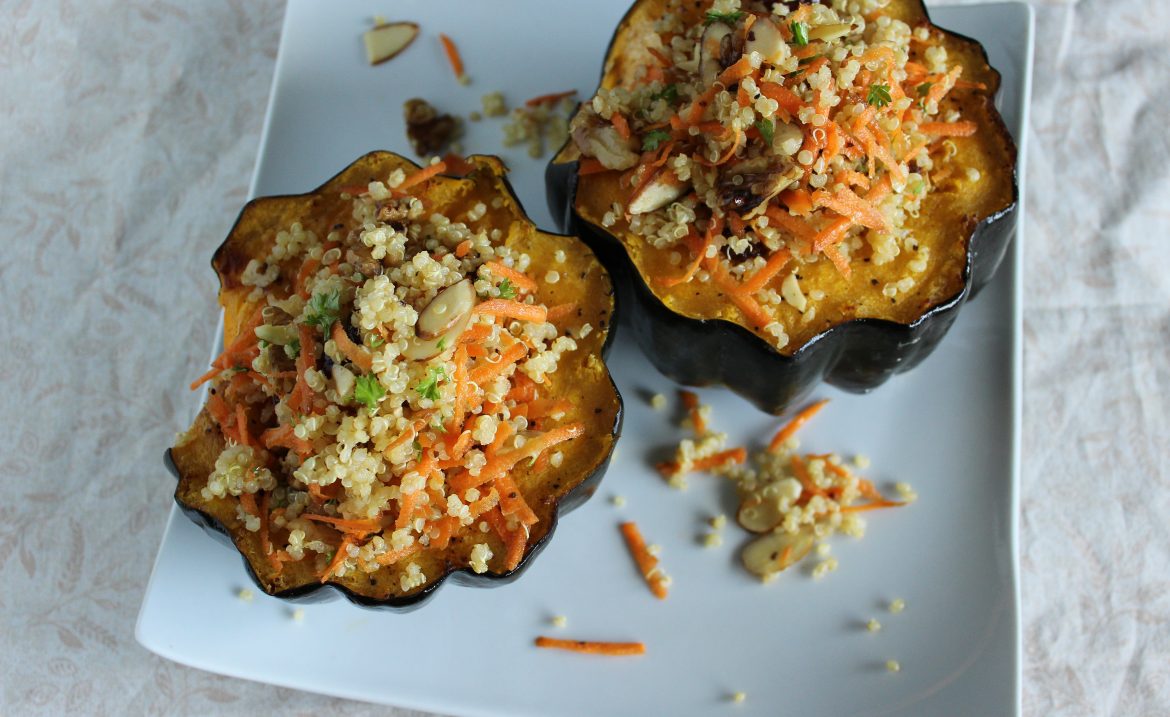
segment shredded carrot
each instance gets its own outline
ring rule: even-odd
[[[861,504],[846,506],[839,509],[842,513],[862,512],[877,509],[892,507],[897,507],[905,505],[904,502],[885,500],[876,500],[867,504]]]
[[[611,656],[617,656],[640,655],[645,653],[645,645],[640,642],[607,642],[563,639],[540,636],[534,640],[535,647],[557,649],[588,654]]]
[[[540,323],[546,322],[547,317],[547,310],[544,306],[526,304],[521,302],[503,299],[490,299],[478,304],[473,311],[477,313]]]
[[[397,187],[393,190],[397,194],[404,194],[406,189],[422,183],[445,171],[447,167],[445,162],[441,161],[429,165],[415,172],[408,177]]]
[[[926,122],[919,124],[918,128],[922,133],[934,136],[945,137],[966,137],[977,133],[978,127],[974,121],[957,121],[955,122]]]
[[[841,252],[836,245],[830,244],[822,249],[826,257],[833,263],[835,267],[842,276],[847,279],[851,277],[851,267],[849,262]]]
[[[440,33],[439,37],[448,60],[457,79],[462,79],[464,75],[464,65],[458,49],[453,40],[445,34]]]
[[[307,513],[302,513],[300,517],[315,522],[325,523],[345,533],[364,534],[378,532],[383,528],[380,520],[370,519],[345,519],[332,516]]]
[[[698,396],[694,392],[687,390],[681,390],[679,392],[683,405],[687,410],[694,430],[697,434],[702,435],[706,433],[707,427],[700,410],[700,405]]]
[[[576,94],[576,89],[537,96],[530,99],[525,102],[526,106],[533,107],[544,104],[556,102],[565,98],[570,97]]]
[[[503,264],[497,261],[488,261],[483,265],[490,271],[500,277],[508,279],[516,288],[530,292],[535,292],[538,287],[537,283],[527,275]]]
[[[822,228],[812,239],[812,247],[814,251],[824,251],[825,247],[839,242],[853,224],[852,218],[843,217]],[[865,199],[870,205],[875,205],[891,192],[892,186],[888,175],[881,178],[866,194]]]
[[[824,496],[826,492],[813,482],[808,472],[803,460],[800,456],[794,455],[790,459],[793,472],[797,479],[801,484],[803,493],[810,496],[815,495]]]
[[[320,582],[325,583],[337,570],[348,556],[348,547],[355,542],[352,535],[346,534],[342,539],[336,550],[333,558],[320,577]]]
[[[473,247],[473,242],[470,238],[459,243],[455,248],[454,253],[457,258],[463,258],[468,255]]]
[[[652,593],[659,599],[665,599],[668,594],[665,574],[659,566],[659,560],[651,554],[636,523],[632,522],[625,522],[620,525],[620,530],[637,567],[642,575]]]
[[[746,77],[754,72],[756,68],[753,67],[749,56],[744,55],[736,62],[725,69],[719,76],[718,82],[725,87]]]
[[[496,361],[486,361],[478,364],[469,373],[469,380],[478,385],[484,385],[490,380],[504,373],[507,369],[527,355],[528,349],[523,343],[517,342],[500,353]]]
[[[791,259],[791,253],[786,249],[781,249],[772,253],[763,267],[756,271],[747,281],[742,284],[741,291],[748,295],[752,295],[764,288],[771,279],[776,276]]]
[[[691,471],[705,471],[726,466],[730,464],[742,464],[746,459],[747,455],[746,448],[738,447],[717,453],[707,457],[694,460],[691,464]],[[659,463],[656,467],[665,477],[672,477],[678,475],[680,471],[680,465],[673,461]]]
[[[803,409],[786,424],[780,430],[769,443],[768,448],[769,452],[775,452],[792,436],[826,405],[829,399],[822,399]]]
[[[343,327],[341,321],[335,321],[330,335],[339,350],[356,366],[361,369],[363,373],[368,373],[372,370],[373,358],[369,351],[353,342],[349,337]]]
[[[790,189],[782,192],[778,195],[780,202],[786,206],[791,212],[801,216],[807,216],[811,214],[814,209],[810,192],[805,189]],[[776,208],[769,207],[769,211]]]
[[[716,95],[723,87],[718,83],[714,83],[711,87],[706,90],[694,100],[690,108],[684,121],[681,123],[683,127],[698,123],[701,119],[705,111]]]
[[[237,426],[238,442],[246,447],[252,445],[248,431],[248,425],[246,411],[243,403],[238,403],[235,407],[235,415]]]
[[[777,102],[781,108],[791,115],[796,115],[804,105],[804,101],[794,92],[790,89],[780,84],[771,82],[762,82],[758,84],[758,88],[761,94]]]
[[[536,523],[539,519],[529,506],[512,477],[505,473],[495,478],[494,483],[499,495],[499,506],[505,517],[512,517],[524,525],[531,525]]]
[[[450,430],[454,431],[462,426],[468,406],[469,391],[467,363],[468,359],[466,344],[458,344],[453,358],[455,365],[454,377],[456,386]]]
[[[399,550],[391,551],[378,555],[375,559],[379,564],[385,566],[394,564],[420,551],[423,547],[417,542]]]
[[[840,188],[832,194],[822,190],[818,190],[812,194],[814,205],[818,207],[826,207],[843,216],[851,218],[854,223],[873,229],[888,229],[888,223],[883,213],[847,188]]]
[[[628,140],[633,136],[627,120],[620,112],[614,112],[611,117],[611,123],[623,139]]]

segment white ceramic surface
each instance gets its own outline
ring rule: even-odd
[[[651,411],[644,397],[675,391],[620,334],[609,361],[628,409],[619,452],[595,499],[565,517],[551,543],[519,581],[493,590],[447,585],[424,608],[405,614],[365,610],[342,600],[307,606],[303,622],[293,622],[289,605],[259,594],[250,604],[236,598],[237,589],[250,586],[240,558],[173,509],[140,614],[136,636],[144,646],[170,659],[214,672],[335,695],[460,715],[750,715],[1018,715],[1019,672],[1016,516],[1020,414],[1020,247],[1017,240],[995,281],[964,312],[940,348],[922,366],[863,397],[822,389],[833,401],[801,435],[805,449],[869,455],[868,475],[888,490],[895,479],[911,482],[922,497],[912,507],[870,515],[867,538],[832,540],[841,569],[820,581],[796,571],[764,586],[741,571],[736,556],[743,536],[730,524],[722,548],[699,546],[708,516],[733,510],[727,484],[697,475],[686,493],[669,490],[649,467],[650,458],[682,436],[666,412]],[[371,148],[405,151],[400,100],[418,95],[465,116],[485,92],[504,88],[511,102],[575,86],[584,95],[593,89],[610,31],[625,9],[625,0],[558,5],[555,13],[539,0],[500,5],[442,0],[342,4],[295,0],[289,3],[266,126],[252,188],[253,195],[305,192]],[[1032,18],[1025,4],[935,8],[935,22],[982,40],[1004,77],[1000,109],[1022,146],[1029,92]],[[425,28],[415,46],[386,66],[366,67],[358,37],[372,15],[392,12]],[[635,518],[650,541],[659,543],[674,584],[668,601],[653,600],[630,563],[616,526]],[[718,426],[740,442],[764,441],[779,423],[727,392],[704,390]],[[537,634],[646,642],[646,656],[609,660],[533,649]],[[543,161],[529,160],[520,148],[503,152],[521,200],[537,223],[551,228],[543,190]],[[452,81],[435,37],[441,30],[458,39],[474,82],[469,88]],[[465,144],[470,151],[499,151],[499,120],[470,124]],[[891,616],[884,607],[894,597],[906,599],[906,612]],[[475,654],[471,669],[451,670],[452,661]],[[902,672],[888,675],[883,664],[891,657],[901,662]],[[876,635],[863,629],[870,616],[884,624]],[[482,31],[508,23],[509,39]],[[549,617],[567,615],[567,628],[553,628]],[[747,702],[732,707],[727,697],[745,691]],[[629,501],[621,510],[609,502],[616,493]]]

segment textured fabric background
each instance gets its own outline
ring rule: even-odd
[[[275,0],[192,3],[0,0],[0,395],[0,696],[0,714],[409,714],[223,678],[172,664],[141,649],[133,639],[134,620],[170,503],[171,483],[160,479],[157,456],[186,417],[187,383],[200,372],[215,309],[208,257],[242,204],[256,153],[278,40],[283,5]],[[1025,715],[1170,715],[1170,271],[1170,51],[1170,3],[1160,0],[1039,1],[1035,88],[1030,141],[1025,289],[1026,376],[1021,532]]]

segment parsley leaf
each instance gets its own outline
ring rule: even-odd
[[[909,190],[915,195],[922,194],[925,190],[925,182],[922,180],[917,180],[909,186]]]
[[[774,125],[771,119],[760,119],[755,122],[755,126],[767,144],[771,145],[773,141],[774,131]]]
[[[287,357],[291,359],[296,359],[299,355],[301,350],[300,341],[299,339],[294,339],[284,346],[284,351]]]
[[[335,289],[326,293],[313,295],[308,304],[308,312],[304,320],[306,324],[317,327],[323,332],[327,332],[333,323],[337,321],[340,313],[340,291]]]
[[[867,96],[867,104],[878,107],[884,107],[890,104],[892,100],[889,85],[875,84],[869,86]]]
[[[446,349],[447,341],[447,337],[443,335],[438,342],[437,347],[439,351],[443,351]]]
[[[415,453],[416,460],[421,458],[423,448],[421,444],[418,440],[415,440],[411,443]]]
[[[438,400],[440,396],[438,383],[446,378],[444,367],[439,366],[429,368],[427,377],[418,384],[415,389],[422,397],[431,400]]]
[[[376,335],[370,339],[370,347],[374,349],[381,348],[385,344],[385,340],[380,335]]]
[[[505,278],[499,283],[498,288],[500,292],[500,297],[504,299],[511,299],[515,298],[517,292],[515,287],[509,279]]]
[[[671,139],[671,134],[663,130],[654,130],[643,136],[643,143],[642,145],[643,151],[652,151],[657,149],[662,142]]]
[[[679,100],[679,95],[677,85],[672,83],[667,85],[660,91],[650,95],[650,100],[665,100],[668,104],[675,105]]]
[[[371,414],[376,410],[378,402],[386,393],[385,389],[380,383],[374,374],[368,374],[356,378],[353,399],[358,402],[363,403]]]
[[[263,339],[258,339],[258,345],[261,350],[266,349],[270,346],[269,342]]]
[[[929,82],[925,82],[917,86],[916,91],[918,96],[925,97],[929,92],[933,85],[933,83]]]
[[[726,13],[707,12],[704,24],[708,26],[717,22],[721,22],[730,25],[734,24],[747,13],[740,11]]]
[[[809,41],[807,33],[807,26],[805,23],[793,21],[789,26],[793,36],[793,44],[799,47],[804,47],[808,45]]]

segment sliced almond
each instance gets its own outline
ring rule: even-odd
[[[433,338],[445,332],[472,310],[475,304],[475,291],[471,280],[466,278],[440,291],[420,313],[416,326],[416,334],[423,339]]]
[[[617,130],[611,126],[602,126],[583,121],[571,130],[573,138],[581,152],[595,158],[608,169],[624,170],[636,165],[641,156],[631,148],[629,142],[621,137]]]
[[[449,329],[441,335],[427,339],[417,337],[408,341],[402,355],[409,360],[426,360],[438,355],[455,343],[471,322],[471,313],[467,312]]]
[[[276,325],[266,324],[262,324],[254,329],[255,336],[260,339],[276,345],[287,345],[298,339],[299,336],[297,327],[291,324]]]
[[[783,516],[780,512],[777,500],[754,496],[742,502],[736,516],[738,522],[744,529],[754,533],[766,533],[778,527],[783,520]]]
[[[810,28],[807,33],[809,41],[816,40],[829,41],[847,35],[851,30],[852,26],[848,23],[833,23]]]
[[[392,59],[412,43],[419,33],[419,26],[412,22],[393,22],[379,25],[365,32],[363,36],[368,60],[371,65],[377,65]]]
[[[652,212],[669,204],[685,194],[690,184],[679,179],[671,169],[663,168],[633,196],[628,206],[628,211],[630,215]]]
[[[700,52],[699,71],[702,82],[705,86],[711,85],[718,77],[724,67],[721,61],[723,50],[724,38],[730,37],[734,30],[722,22],[711,23],[704,31],[700,43]]]
[[[802,530],[795,534],[779,531],[766,534],[752,541],[741,553],[741,559],[746,569],[761,577],[766,577],[783,570],[800,561],[810,552],[816,540],[810,530]]]
[[[744,54],[758,52],[763,60],[776,66],[788,56],[788,46],[779,29],[772,20],[766,17],[759,17],[749,30]]]
[[[343,366],[339,363],[334,363],[331,371],[333,380],[338,396],[344,399],[353,393],[356,382],[356,378],[353,372]]]

